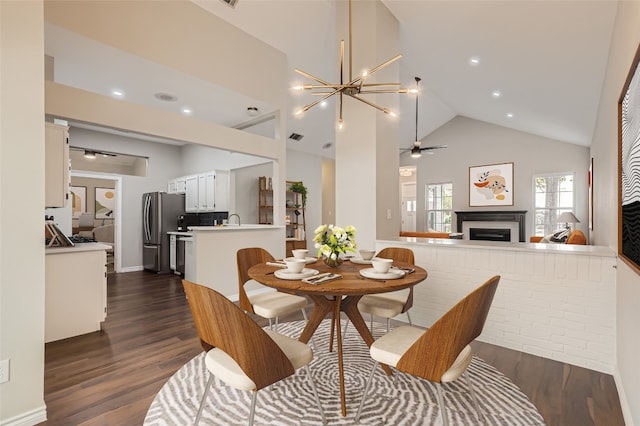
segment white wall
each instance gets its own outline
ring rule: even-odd
[[[258,178],[262,176],[269,177],[273,176],[273,162],[234,169],[231,174],[231,179],[232,207],[229,214],[237,213],[240,217],[242,222],[247,224],[258,223]]]
[[[605,79],[591,151],[594,161],[594,222],[593,239],[596,244],[609,246],[617,252],[618,237],[617,225],[618,187],[618,130],[617,103],[640,41],[640,3],[631,1],[623,1],[619,3]],[[638,324],[640,324],[640,310],[638,306],[640,299],[640,276],[623,262],[618,261],[616,296],[617,370],[615,375],[626,424],[631,426],[640,424],[640,369],[637,358],[640,351],[640,340],[638,336]]]
[[[44,396],[44,235],[43,231],[44,199],[44,73],[43,8],[42,1],[0,1],[0,53],[2,67],[0,78],[0,218],[0,359],[10,359],[10,380],[0,385],[0,424],[36,424],[46,419]]]
[[[575,213],[581,222],[575,227],[588,234],[588,206],[587,173],[589,165],[589,150],[585,147],[561,142],[463,117],[457,116],[423,140],[422,146],[447,144],[449,148],[437,150],[433,155],[424,155],[419,159],[412,159],[407,153],[401,156],[401,165],[417,165],[417,199],[416,230],[426,231],[426,223],[424,211],[425,201],[425,184],[430,183],[453,182],[454,197],[453,202],[453,211],[506,210],[526,210],[526,242],[533,231],[533,175],[554,172],[562,172],[575,173],[576,206]],[[470,166],[485,165],[514,162],[514,206],[469,208],[468,174]]]

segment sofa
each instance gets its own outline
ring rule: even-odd
[[[110,244],[114,244],[114,227],[113,223],[112,224],[100,226],[93,228],[93,239],[98,242],[101,242]]]
[[[569,235],[565,243],[566,244],[587,245],[587,239],[585,235],[582,231],[578,230],[573,230]],[[530,236],[530,243],[556,243],[549,240],[548,236]]]

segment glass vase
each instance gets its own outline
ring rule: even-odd
[[[323,261],[328,267],[335,268],[339,267],[343,260],[339,255],[337,252],[336,255],[335,259],[330,256],[323,256]]]

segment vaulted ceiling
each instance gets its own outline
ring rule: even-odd
[[[382,0],[400,24],[400,81],[406,86],[415,85],[414,76],[421,77],[420,112],[418,134],[419,140],[458,115],[570,143],[589,146],[594,128],[617,5],[615,1],[536,1],[518,0],[483,1]],[[247,107],[256,106],[261,114],[270,112],[273,107],[82,37],[55,26],[45,25],[45,52],[55,58],[55,79],[62,83],[107,95],[115,85],[126,91],[128,100],[168,109],[190,106],[195,117],[231,126],[248,121]],[[337,79],[339,44],[336,35],[336,3],[331,0],[240,0],[233,9],[220,0],[193,0],[207,13],[212,13],[287,54],[292,85],[301,78],[292,70],[299,67],[329,81]],[[294,108],[305,102],[291,94],[287,121],[288,132],[305,136],[299,141],[288,140],[289,148],[332,157],[334,149],[322,147],[335,141],[335,101],[331,100],[326,108],[315,107],[300,118],[293,118]],[[415,98],[402,96],[400,102],[400,147],[410,147],[415,137]],[[176,95],[180,102],[162,103],[152,97],[159,91]],[[356,14],[353,26],[373,24],[359,21]]]

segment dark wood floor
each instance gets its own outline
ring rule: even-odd
[[[108,278],[108,316],[102,331],[47,344],[45,354],[45,399],[49,420],[41,425],[141,425],[151,401],[170,376],[185,363],[201,351],[179,277],[171,275],[160,275],[144,272],[110,274]],[[550,426],[624,425],[617,392],[611,376],[487,344],[476,342],[474,346],[479,356],[505,374],[527,394]]]

